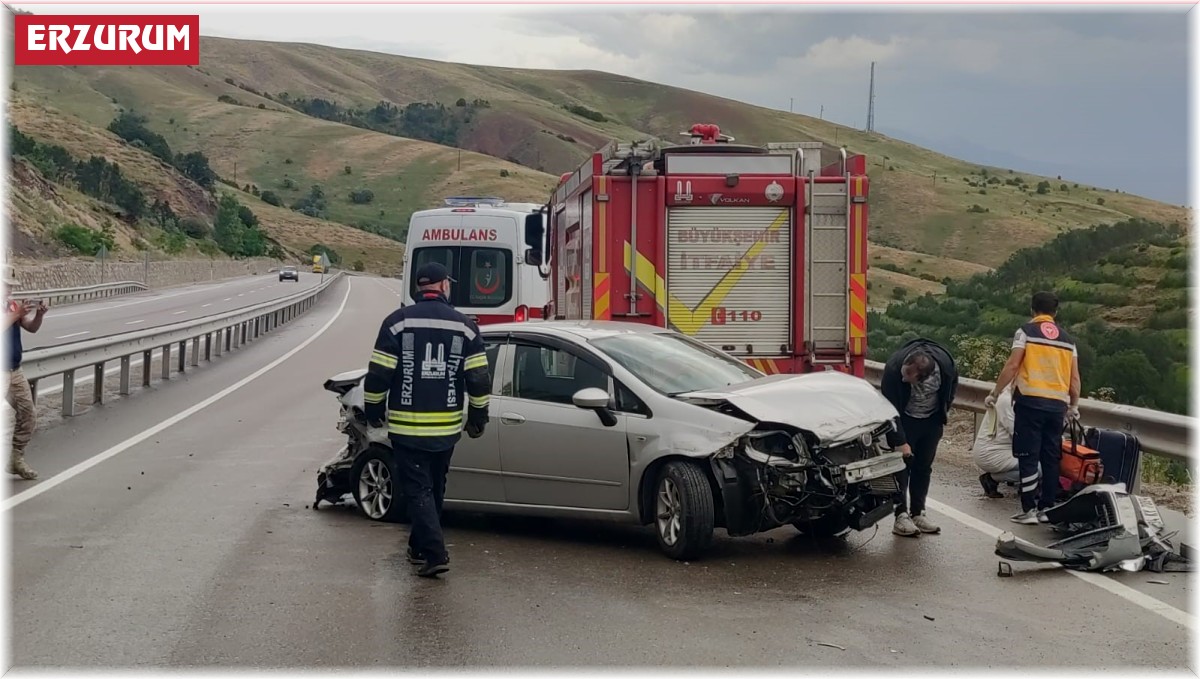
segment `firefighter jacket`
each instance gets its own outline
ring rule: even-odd
[[[385,319],[379,331],[364,384],[366,416],[370,422],[381,422],[386,417],[389,433],[394,445],[432,452],[448,450],[456,445],[464,428],[464,410],[468,411],[466,425],[481,431],[487,422],[491,380],[485,347],[476,323],[452,307],[442,294],[430,291],[414,305],[400,308]]]
[[[1024,348],[1024,355],[1015,382],[1014,404],[1054,412],[1066,412],[1070,401],[1070,391],[1074,360],[1078,356],[1075,341],[1048,315],[1039,315],[1019,328],[1014,337],[1013,348]]]

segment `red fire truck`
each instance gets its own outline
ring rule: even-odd
[[[684,134],[692,143],[661,147],[656,141],[609,144],[573,173],[564,174],[549,203],[549,234],[527,242],[543,241],[550,250],[548,275],[554,277],[547,318],[623,320],[669,327],[724,350],[767,374],[836,370],[862,377],[866,352],[867,194],[866,157],[838,149],[838,161],[822,166],[822,142],[773,143],[762,147],[736,144],[715,125],[697,124]]]

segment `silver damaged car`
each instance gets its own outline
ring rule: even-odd
[[[893,512],[898,473],[905,467],[901,454],[887,448],[887,436],[896,424],[897,412],[867,381],[837,372],[766,376],[734,358],[677,332],[647,325],[596,321],[487,324],[481,328],[493,377],[490,424],[480,439],[462,438],[453,457],[446,490],[446,509],[552,517],[613,520],[654,526],[661,550],[675,559],[694,559],[706,551],[718,526],[732,536],[750,535],[790,524],[808,535],[837,536],[869,528]],[[368,428],[362,410],[363,368],[329,378],[324,387],[337,395],[342,407],[338,427],[347,437],[346,446],[318,472],[317,503],[352,495],[363,513],[374,520],[403,521],[406,513],[385,431]]]

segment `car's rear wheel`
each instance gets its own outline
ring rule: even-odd
[[[655,518],[654,523],[659,544],[664,553],[673,558],[683,560],[692,559],[700,555],[711,545],[715,523],[714,500],[711,487],[700,468],[692,463],[678,461],[665,464],[657,481],[655,492]]]
[[[364,515],[371,520],[396,523],[407,520],[405,501],[399,490],[398,475],[390,453],[382,449],[373,447],[360,454],[352,467],[351,476],[352,493],[357,504]]]

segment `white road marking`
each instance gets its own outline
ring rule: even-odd
[[[222,300],[223,301],[229,301],[233,298],[224,298],[226,299]]]
[[[175,312],[171,315],[178,315],[182,314],[187,313],[187,310],[181,310],[176,312]]]
[[[145,319],[138,319],[140,320],[130,321],[132,322],[127,322],[126,325],[133,325],[145,322]]]
[[[244,295],[244,293],[240,293],[236,296],[239,297],[243,297]]]
[[[1164,602],[1118,582],[1104,574],[1063,569],[1068,573],[1162,617],[1170,621],[1194,630],[1197,626],[1195,617]],[[997,539],[1005,531],[977,518],[932,499],[927,499],[927,505],[932,509],[954,520],[978,531],[993,539]]]
[[[206,308],[212,306],[212,303],[208,303],[200,306],[202,307],[200,308]]]
[[[89,334],[91,331],[79,331],[81,332],[71,333],[66,335],[60,336],[55,337],[55,339],[63,339]]]
[[[0,507],[0,512],[5,512],[79,475],[94,466],[121,453],[129,448],[182,421],[213,404],[218,402],[242,387],[254,381],[298,353],[320,337],[336,322],[344,310],[352,288],[352,281],[347,278],[347,290],[335,314],[320,328],[312,335],[300,344],[265,366],[223,390],[152,427],[98,454],[63,471],[28,489],[6,499]]]
[[[147,297],[110,305],[53,313],[53,318],[59,318],[120,308],[192,294],[209,291],[216,287],[238,283],[241,279],[234,279],[226,282],[211,284],[204,284],[199,287],[186,289],[182,291],[158,295],[153,294],[153,290],[134,294],[146,294],[153,295]]]

